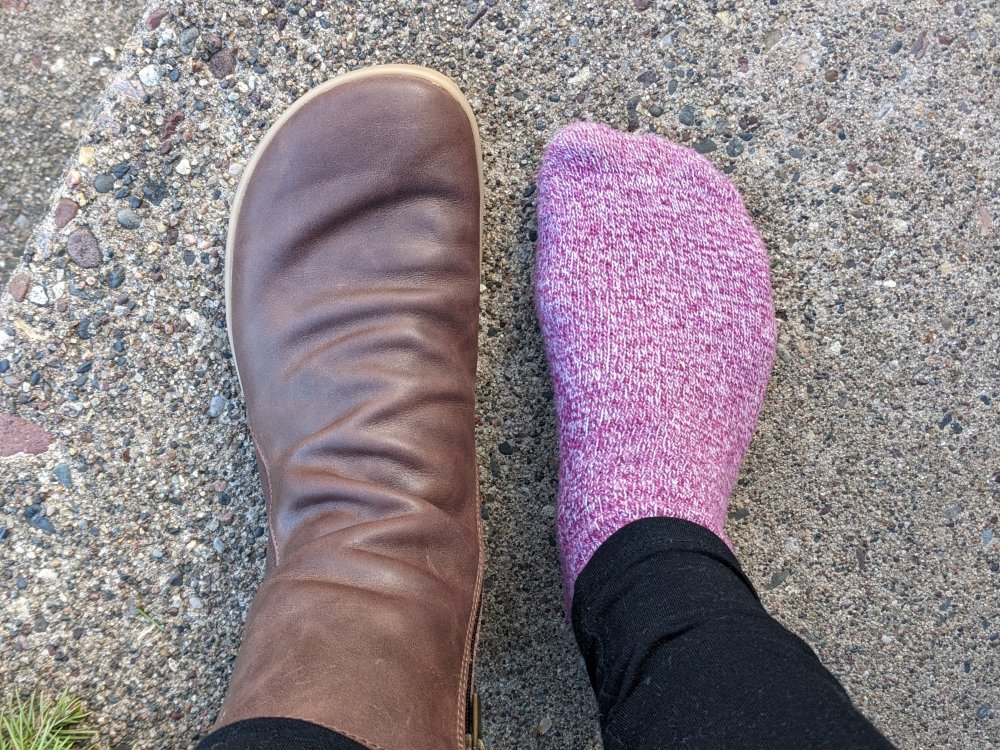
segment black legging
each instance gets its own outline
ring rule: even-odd
[[[597,551],[577,580],[571,617],[598,702],[605,750],[734,750],[891,750],[892,746],[854,706],[838,681],[824,668],[809,646],[766,613],[733,554],[717,536],[697,525],[676,519],[652,518],[633,523],[614,534]],[[198,750],[286,750],[364,750],[363,746],[323,728],[297,720],[262,718],[231,724],[203,740]]]

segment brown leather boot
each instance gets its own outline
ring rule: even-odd
[[[271,538],[265,577],[250,611],[242,646],[217,728],[252,717],[292,717],[324,726],[375,750],[458,750],[466,747],[483,564],[474,429],[474,405],[480,274],[481,167],[477,128],[470,107],[453,82],[436,72],[409,66],[374,67],[335,79],[302,97],[268,132],[246,171],[232,212],[227,260],[227,301],[229,328],[268,505]]]

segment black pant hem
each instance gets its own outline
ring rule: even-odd
[[[364,746],[325,727],[303,720],[278,717],[259,717],[239,721],[221,728],[204,738],[197,746],[197,750],[291,750],[367,750]]]

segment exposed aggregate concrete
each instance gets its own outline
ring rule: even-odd
[[[145,0],[32,0],[0,0],[0,283],[6,283],[35,226],[48,212],[51,193],[58,185],[78,138],[88,125],[98,95],[117,66],[120,49],[137,22]]]
[[[741,188],[772,253],[780,333],[779,356],[760,427],[733,501],[729,534],[768,607],[812,644],[865,712],[903,749],[1000,747],[1000,399],[998,111],[1000,27],[993,2],[782,2],[526,2],[450,3],[180,0],[147,6],[57,194],[0,301],[0,411],[41,425],[55,438],[46,452],[0,458],[1,687],[75,691],[97,715],[103,741],[113,747],[191,747],[215,717],[264,556],[266,522],[226,334],[222,282],[227,217],[242,169],[265,130],[294,99],[336,73],[379,62],[428,64],[456,78],[479,116],[484,143],[486,201],[478,439],[490,561],[479,675],[488,744],[496,750],[597,748],[593,699],[562,610],[554,535],[556,456],[551,389],[532,306],[531,278],[535,236],[534,177],[545,142],[557,128],[580,117],[667,135],[707,153]]]

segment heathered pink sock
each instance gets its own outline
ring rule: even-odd
[[[557,133],[545,152],[539,179],[536,301],[555,389],[560,457],[557,525],[569,603],[577,576],[599,546],[613,533],[633,521],[656,516],[687,519],[722,537],[730,495],[755,427],[773,360],[776,338],[767,251],[736,190],[703,156],[654,135],[627,135],[601,125],[580,122]]]

